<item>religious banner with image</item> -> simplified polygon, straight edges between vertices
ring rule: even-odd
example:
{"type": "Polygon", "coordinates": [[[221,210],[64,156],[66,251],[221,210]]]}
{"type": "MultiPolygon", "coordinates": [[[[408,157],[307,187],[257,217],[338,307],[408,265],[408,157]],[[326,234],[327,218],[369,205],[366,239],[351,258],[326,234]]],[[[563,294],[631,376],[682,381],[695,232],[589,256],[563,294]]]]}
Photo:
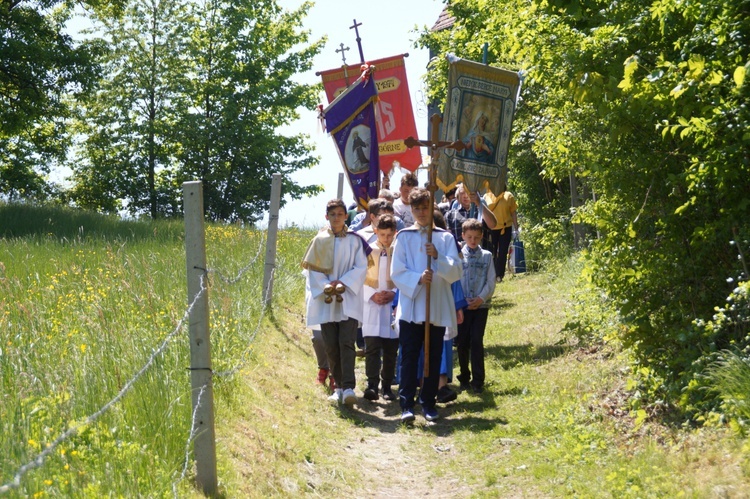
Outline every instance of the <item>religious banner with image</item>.
{"type": "Polygon", "coordinates": [[[463,182],[470,192],[475,192],[487,186],[495,195],[504,191],[507,177],[507,158],[511,128],[521,86],[521,77],[519,73],[449,56],[450,66],[447,98],[443,118],[442,135],[446,141],[462,141],[466,147],[462,150],[442,149],[439,156],[436,176],[438,186],[444,190],[449,190],[459,182],[463,182]]]}
{"type": "MultiPolygon", "coordinates": [[[[402,140],[410,136],[416,137],[417,133],[405,68],[404,55],[399,55],[367,62],[369,66],[375,66],[374,76],[379,98],[377,132],[379,149],[380,169],[388,175],[394,164],[413,172],[421,165],[422,160],[419,148],[407,149],[402,140]]],[[[332,102],[360,73],[360,65],[349,65],[341,68],[320,72],[328,101],[332,102]]]]}
{"type": "Polygon", "coordinates": [[[328,132],[332,135],[341,161],[358,205],[366,210],[369,199],[377,198],[379,177],[378,141],[376,129],[375,105],[378,99],[378,93],[370,71],[368,70],[322,111],[328,132]]]}

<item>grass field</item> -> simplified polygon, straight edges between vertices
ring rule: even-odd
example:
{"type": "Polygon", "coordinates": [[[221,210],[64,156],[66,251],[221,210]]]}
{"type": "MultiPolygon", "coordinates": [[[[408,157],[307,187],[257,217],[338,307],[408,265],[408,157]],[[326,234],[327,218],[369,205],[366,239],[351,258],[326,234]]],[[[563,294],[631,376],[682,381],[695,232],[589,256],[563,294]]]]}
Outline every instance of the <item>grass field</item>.
{"type": "MultiPolygon", "coordinates": [[[[437,497],[750,497],[750,444],[727,428],[686,429],[628,413],[625,353],[596,348],[579,348],[562,334],[575,265],[510,278],[497,287],[485,340],[488,386],[481,396],[466,393],[440,410],[444,418],[431,425],[420,419],[410,429],[398,424],[398,403],[360,401],[352,410],[329,405],[323,388],[313,383],[316,368],[308,331],[304,326],[303,284],[298,263],[312,233],[292,228],[280,232],[273,306],[266,314],[261,307],[264,244],[263,233],[234,226],[208,226],[207,234],[219,484],[224,497],[365,496],[427,495],[437,497]]],[[[183,230],[178,222],[140,223],[58,210],[0,205],[0,444],[0,486],[13,483],[14,475],[46,449],[53,449],[38,467],[22,474],[7,497],[200,496],[192,486],[193,468],[190,454],[191,403],[187,327],[178,328],[187,307],[183,230]],[[116,404],[91,423],[86,421],[122,391],[148,361],[150,365],[116,404]],[[60,444],[54,441],[72,427],[76,430],[60,444]]]]}

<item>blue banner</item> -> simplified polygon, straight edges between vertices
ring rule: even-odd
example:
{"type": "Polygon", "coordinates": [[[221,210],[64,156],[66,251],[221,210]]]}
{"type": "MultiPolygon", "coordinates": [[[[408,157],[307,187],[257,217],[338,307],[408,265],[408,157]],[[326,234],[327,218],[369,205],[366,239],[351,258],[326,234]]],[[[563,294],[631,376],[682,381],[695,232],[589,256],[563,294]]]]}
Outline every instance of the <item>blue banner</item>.
{"type": "Polygon", "coordinates": [[[379,177],[379,156],[375,112],[375,107],[378,97],[375,83],[369,73],[360,78],[336,98],[323,112],[327,129],[333,138],[353,192],[358,205],[366,209],[369,199],[377,198],[379,177]]]}

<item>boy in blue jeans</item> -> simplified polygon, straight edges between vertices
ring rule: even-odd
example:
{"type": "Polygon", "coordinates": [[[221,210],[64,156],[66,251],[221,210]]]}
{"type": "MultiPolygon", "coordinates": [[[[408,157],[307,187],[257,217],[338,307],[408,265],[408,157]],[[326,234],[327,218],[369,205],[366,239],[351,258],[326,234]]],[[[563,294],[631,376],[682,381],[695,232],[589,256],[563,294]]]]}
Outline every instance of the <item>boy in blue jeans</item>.
{"type": "Polygon", "coordinates": [[[463,259],[463,273],[461,283],[468,305],[464,312],[464,321],[458,325],[457,346],[460,373],[457,377],[463,390],[472,389],[476,393],[482,393],[485,379],[483,338],[487,321],[490,301],[494,293],[495,285],[495,272],[492,255],[489,251],[482,249],[480,245],[483,234],[481,221],[470,219],[462,223],[462,235],[465,245],[462,249],[463,259]]]}

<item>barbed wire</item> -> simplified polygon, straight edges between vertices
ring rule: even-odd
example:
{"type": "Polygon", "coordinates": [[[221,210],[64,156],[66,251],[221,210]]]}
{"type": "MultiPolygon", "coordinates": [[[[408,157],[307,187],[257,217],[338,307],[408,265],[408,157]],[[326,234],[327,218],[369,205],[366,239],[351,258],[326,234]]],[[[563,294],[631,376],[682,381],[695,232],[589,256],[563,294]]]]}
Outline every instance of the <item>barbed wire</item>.
{"type": "Polygon", "coordinates": [[[191,422],[191,428],[185,447],[185,456],[183,468],[180,477],[172,483],[173,497],[178,498],[177,486],[186,476],[190,461],[190,454],[191,444],[195,437],[197,427],[196,423],[198,410],[201,404],[202,397],[208,385],[209,384],[204,384],[201,388],[197,398],[197,400],[193,410],[191,422]]]}
{"type": "Polygon", "coordinates": [[[226,277],[220,270],[213,268],[208,267],[207,272],[216,274],[223,282],[229,284],[236,284],[248,270],[252,268],[255,264],[261,254],[264,240],[263,236],[260,237],[258,250],[254,258],[246,265],[240,269],[235,277],[226,277]]]}
{"type": "MultiPolygon", "coordinates": [[[[50,455],[64,442],[78,433],[80,429],[95,422],[125,396],[133,386],[153,364],[155,360],[168,346],[171,341],[183,328],[197,302],[207,290],[206,282],[208,273],[215,274],[223,281],[228,284],[236,284],[256,263],[262,252],[264,238],[261,237],[256,255],[252,260],[238,271],[236,276],[232,278],[226,276],[217,269],[207,268],[200,277],[200,288],[178,322],[174,329],[168,334],[146,362],[115,396],[94,413],[86,417],[82,423],[72,426],[60,435],[40,453],[30,461],[18,468],[14,474],[12,480],[0,486],[0,495],[4,494],[20,487],[23,476],[31,470],[41,467],[46,459],[50,455]]],[[[181,475],[172,483],[172,490],[176,497],[176,486],[186,477],[190,458],[190,445],[195,437],[197,410],[200,405],[201,398],[208,385],[204,385],[201,389],[192,415],[191,428],[186,444],[185,462],[181,475]]],[[[231,376],[240,370],[246,364],[250,347],[242,353],[239,364],[230,370],[212,374],[216,376],[231,376]]],[[[261,326],[267,307],[263,307],[256,327],[250,337],[249,343],[253,342],[261,326]]],[[[266,291],[266,299],[270,291],[270,285],[266,291]]],[[[272,279],[275,274],[275,269],[272,270],[272,279]]]]}
{"type": "Polygon", "coordinates": [[[0,495],[20,486],[21,479],[28,471],[40,467],[48,456],[62,443],[76,434],[82,427],[94,423],[114,405],[122,399],[126,393],[130,391],[136,381],[150,368],[157,356],[164,351],[174,336],[182,329],[183,325],[188,319],[196,303],[207,289],[205,285],[205,272],[200,279],[200,288],[175,328],[166,337],[145,363],[117,394],[96,412],[90,415],[80,424],[71,427],[59,436],[33,459],[19,468],[10,482],[0,486],[0,495]]]}
{"type": "MultiPolygon", "coordinates": [[[[268,307],[263,306],[255,328],[248,339],[248,346],[242,353],[240,357],[240,361],[234,368],[227,370],[213,373],[214,376],[219,377],[228,377],[234,375],[246,365],[249,358],[249,351],[250,353],[254,341],[260,328],[268,307]]],[[[263,303],[266,303],[271,290],[270,285],[266,290],[263,303]]],[[[271,272],[271,279],[273,279],[275,275],[275,267],[271,272]]]]}

